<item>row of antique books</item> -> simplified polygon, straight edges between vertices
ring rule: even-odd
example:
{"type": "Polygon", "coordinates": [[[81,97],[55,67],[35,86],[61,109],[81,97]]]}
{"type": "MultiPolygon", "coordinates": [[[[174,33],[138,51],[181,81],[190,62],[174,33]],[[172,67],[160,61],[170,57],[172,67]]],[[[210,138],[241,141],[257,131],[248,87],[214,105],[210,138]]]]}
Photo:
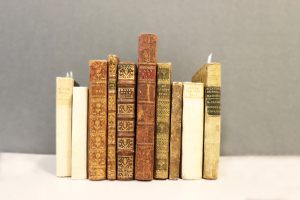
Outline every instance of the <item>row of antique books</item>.
{"type": "Polygon", "coordinates": [[[109,55],[106,60],[89,60],[90,74],[89,87],[76,87],[71,73],[64,77],[57,77],[56,82],[56,173],[58,177],[71,177],[75,179],[107,180],[128,180],[177,179],[217,179],[220,148],[220,125],[221,121],[220,112],[221,67],[219,63],[208,62],[201,67],[192,78],[192,82],[171,82],[171,63],[157,63],[157,36],[153,34],[141,34],[139,38],[138,55],[138,64],[131,62],[121,62],[116,55],[109,55]]]}

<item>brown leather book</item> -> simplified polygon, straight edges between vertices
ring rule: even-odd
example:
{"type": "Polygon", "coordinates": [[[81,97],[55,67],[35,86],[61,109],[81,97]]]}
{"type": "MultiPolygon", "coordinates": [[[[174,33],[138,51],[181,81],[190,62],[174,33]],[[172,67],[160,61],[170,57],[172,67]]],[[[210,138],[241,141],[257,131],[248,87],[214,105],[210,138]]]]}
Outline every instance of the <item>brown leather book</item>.
{"type": "Polygon", "coordinates": [[[169,179],[178,179],[180,176],[180,169],[181,151],[181,147],[182,125],[182,112],[183,90],[183,86],[182,82],[173,82],[172,87],[172,94],[171,115],[171,123],[170,144],[170,152],[169,179]]]}
{"type": "Polygon", "coordinates": [[[108,136],[107,143],[107,179],[111,180],[115,180],[116,178],[116,123],[117,119],[116,112],[116,99],[117,93],[116,95],[117,83],[117,67],[119,62],[119,58],[115,55],[108,55],[108,109],[108,129],[107,138],[108,136]]]}
{"type": "Polygon", "coordinates": [[[171,63],[157,63],[157,79],[156,102],[156,118],[155,153],[155,169],[154,178],[159,179],[168,179],[169,159],[169,148],[170,126],[170,108],[171,86],[171,63]]]}
{"type": "Polygon", "coordinates": [[[101,180],[106,178],[106,158],[107,136],[107,60],[92,60],[89,62],[90,70],[90,75],[89,98],[89,111],[88,118],[89,116],[88,131],[88,176],[90,180],[101,180]]]}
{"type": "Polygon", "coordinates": [[[135,179],[140,180],[153,180],[154,155],[154,143],[155,121],[155,108],[156,86],[156,74],[157,52],[157,36],[153,34],[143,34],[139,37],[138,60],[138,70],[137,93],[137,109],[136,132],[135,175],[135,179]]]}
{"type": "Polygon", "coordinates": [[[132,180],[134,177],[134,161],[135,127],[135,113],[136,83],[136,65],[133,63],[126,62],[118,64],[118,88],[117,111],[117,180],[132,180]]]}

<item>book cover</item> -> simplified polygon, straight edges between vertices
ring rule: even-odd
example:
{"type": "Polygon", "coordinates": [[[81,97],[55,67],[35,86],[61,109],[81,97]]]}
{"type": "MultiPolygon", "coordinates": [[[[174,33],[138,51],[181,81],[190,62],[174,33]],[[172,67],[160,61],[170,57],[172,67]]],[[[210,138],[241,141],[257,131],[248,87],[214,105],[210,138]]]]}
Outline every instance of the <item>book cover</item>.
{"type": "Polygon", "coordinates": [[[117,180],[132,180],[134,177],[134,169],[135,135],[135,118],[136,110],[135,106],[136,92],[136,66],[134,63],[126,62],[121,62],[118,66],[118,88],[117,111],[117,180]]]}
{"type": "Polygon", "coordinates": [[[92,60],[89,62],[90,70],[90,75],[89,98],[89,107],[88,122],[89,120],[88,129],[88,178],[91,180],[101,180],[106,179],[106,169],[107,129],[107,73],[107,60],[92,60]]]}
{"type": "Polygon", "coordinates": [[[203,83],[197,83],[183,82],[183,104],[182,127],[182,169],[181,173],[182,179],[202,179],[202,170],[203,148],[203,124],[204,116],[203,118],[204,108],[204,97],[203,99],[204,91],[204,87],[203,83]]]}
{"type": "Polygon", "coordinates": [[[73,87],[73,95],[72,118],[72,175],[72,179],[87,179],[87,116],[88,94],[88,87],[73,87]]]}
{"type": "Polygon", "coordinates": [[[156,102],[156,124],[155,147],[155,169],[154,178],[159,179],[168,179],[169,159],[169,148],[170,126],[170,110],[171,88],[171,63],[157,63],[157,79],[156,102]]]}
{"type": "Polygon", "coordinates": [[[218,175],[218,170],[220,151],[220,146],[221,124],[221,115],[220,111],[221,103],[220,105],[221,97],[221,67],[220,63],[207,63],[193,76],[192,81],[195,82],[203,82],[205,86],[205,112],[204,119],[205,117],[204,130],[204,153],[203,178],[208,179],[217,179],[218,175]]]}
{"type": "Polygon", "coordinates": [[[180,176],[180,169],[181,153],[181,149],[182,127],[182,104],[183,86],[182,82],[173,82],[172,85],[172,93],[171,114],[171,123],[170,144],[170,158],[169,175],[169,179],[178,179],[180,176]]]}
{"type": "Polygon", "coordinates": [[[64,177],[71,176],[71,131],[72,121],[71,123],[72,115],[72,98],[74,82],[74,79],[70,77],[57,77],[56,80],[56,175],[59,177],[64,177]]]}
{"type": "Polygon", "coordinates": [[[108,131],[107,138],[108,136],[107,143],[107,179],[111,180],[115,180],[116,178],[116,126],[117,116],[116,111],[117,85],[117,67],[119,62],[119,58],[115,55],[108,55],[108,109],[108,131]]]}
{"type": "Polygon", "coordinates": [[[156,86],[156,74],[157,52],[157,36],[153,34],[143,34],[139,36],[138,61],[138,70],[137,93],[137,112],[136,127],[136,131],[135,174],[135,179],[140,180],[153,180],[154,162],[154,142],[155,120],[155,108],[156,86]]]}

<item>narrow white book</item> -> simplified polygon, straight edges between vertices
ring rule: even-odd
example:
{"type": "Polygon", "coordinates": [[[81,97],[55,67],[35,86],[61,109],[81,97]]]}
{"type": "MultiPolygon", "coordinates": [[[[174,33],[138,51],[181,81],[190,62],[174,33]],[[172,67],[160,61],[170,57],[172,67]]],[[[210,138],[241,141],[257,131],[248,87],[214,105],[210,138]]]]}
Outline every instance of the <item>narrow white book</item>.
{"type": "Polygon", "coordinates": [[[74,78],[66,76],[68,77],[57,77],[56,80],[56,175],[59,177],[64,177],[71,176],[71,129],[72,107],[72,97],[74,82],[74,78]]]}
{"type": "Polygon", "coordinates": [[[71,179],[87,179],[87,116],[88,94],[88,87],[73,87],[73,95],[72,118],[72,174],[71,179]]]}
{"type": "Polygon", "coordinates": [[[184,82],[183,85],[183,105],[182,128],[182,169],[181,173],[182,179],[202,179],[202,170],[203,148],[203,128],[204,98],[203,100],[204,92],[204,83],[198,83],[184,82]]]}

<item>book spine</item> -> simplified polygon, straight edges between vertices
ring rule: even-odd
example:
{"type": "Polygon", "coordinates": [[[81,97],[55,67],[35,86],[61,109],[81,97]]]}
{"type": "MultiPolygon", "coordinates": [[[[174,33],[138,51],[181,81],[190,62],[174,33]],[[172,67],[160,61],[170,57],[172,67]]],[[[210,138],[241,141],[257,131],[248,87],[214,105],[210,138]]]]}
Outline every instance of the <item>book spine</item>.
{"type": "Polygon", "coordinates": [[[102,180],[106,178],[106,164],[107,132],[107,60],[93,60],[89,62],[90,70],[90,76],[89,99],[89,113],[88,136],[88,176],[90,180],[102,180]]]}
{"type": "Polygon", "coordinates": [[[156,103],[156,126],[155,149],[155,169],[154,178],[159,179],[168,179],[169,159],[169,148],[170,126],[170,109],[171,87],[171,63],[157,63],[157,80],[156,103]]]}
{"type": "Polygon", "coordinates": [[[117,93],[116,95],[117,85],[117,68],[119,61],[118,57],[115,55],[109,55],[108,58],[108,133],[107,138],[108,136],[107,145],[107,179],[111,180],[115,180],[116,178],[116,123],[117,119],[116,108],[116,99],[117,93]]]}
{"type": "Polygon", "coordinates": [[[172,94],[171,115],[171,123],[170,144],[170,155],[169,178],[172,179],[178,179],[180,176],[180,168],[181,152],[181,148],[182,126],[182,97],[183,87],[182,82],[173,82],[172,87],[172,94]]]}
{"type": "Polygon", "coordinates": [[[88,87],[73,87],[73,95],[72,118],[72,179],[87,179],[87,107],[88,91],[88,87]]]}
{"type": "Polygon", "coordinates": [[[134,177],[134,158],[135,136],[135,115],[136,81],[136,65],[132,63],[120,63],[118,66],[118,88],[117,111],[117,173],[117,180],[132,180],[134,177]]]}
{"type": "Polygon", "coordinates": [[[203,178],[208,179],[217,179],[218,175],[218,170],[220,151],[220,146],[221,124],[221,115],[220,111],[221,103],[221,65],[218,63],[214,63],[210,64],[207,64],[206,68],[207,74],[207,79],[205,87],[205,115],[204,146],[204,163],[203,178]]]}
{"type": "Polygon", "coordinates": [[[182,175],[181,173],[183,179],[201,179],[202,177],[203,139],[203,122],[204,102],[203,98],[204,92],[204,87],[203,83],[184,83],[183,92],[183,101],[182,136],[182,175]]]}
{"type": "Polygon", "coordinates": [[[142,34],[139,38],[138,65],[137,102],[137,110],[136,131],[135,174],[135,179],[140,180],[153,180],[154,155],[154,142],[155,120],[155,108],[156,86],[156,74],[157,52],[157,36],[153,34],[142,34]]]}
{"type": "Polygon", "coordinates": [[[61,177],[71,176],[71,130],[72,106],[72,97],[74,81],[72,78],[62,77],[57,77],[56,80],[56,176],[61,177]]]}

